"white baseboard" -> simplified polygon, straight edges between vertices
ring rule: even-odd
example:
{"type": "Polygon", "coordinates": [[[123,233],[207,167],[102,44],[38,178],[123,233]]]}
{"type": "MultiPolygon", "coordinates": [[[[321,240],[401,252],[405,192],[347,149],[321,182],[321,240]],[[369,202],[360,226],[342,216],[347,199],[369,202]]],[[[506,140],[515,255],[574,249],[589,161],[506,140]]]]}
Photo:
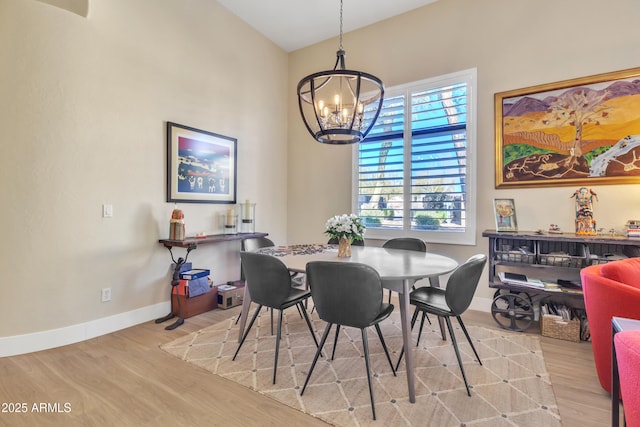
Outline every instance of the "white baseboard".
{"type": "Polygon", "coordinates": [[[58,347],[83,341],[143,323],[164,316],[172,309],[169,301],[90,321],[82,324],[72,325],[67,327],[33,333],[6,337],[0,337],[0,357],[14,356],[58,347]]]}
{"type": "Polygon", "coordinates": [[[490,313],[491,311],[491,306],[493,302],[493,299],[489,298],[478,297],[474,297],[470,305],[469,309],[484,312],[490,313]]]}
{"type": "MultiPolygon", "coordinates": [[[[172,309],[168,301],[150,306],[72,326],[40,332],[6,337],[0,337],[0,357],[12,356],[50,349],[83,341],[143,323],[166,315],[172,309]]],[[[488,298],[474,297],[469,309],[485,312],[491,312],[492,299],[488,298]]]]}

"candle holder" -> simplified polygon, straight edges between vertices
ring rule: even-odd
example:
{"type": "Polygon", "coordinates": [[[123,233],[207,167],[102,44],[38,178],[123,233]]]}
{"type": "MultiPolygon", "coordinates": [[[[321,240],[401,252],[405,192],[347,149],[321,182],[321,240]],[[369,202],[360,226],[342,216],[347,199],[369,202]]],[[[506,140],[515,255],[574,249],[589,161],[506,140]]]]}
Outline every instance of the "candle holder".
{"type": "Polygon", "coordinates": [[[222,230],[223,234],[237,234],[237,226],[238,216],[235,211],[230,209],[227,212],[220,214],[220,222],[222,225],[222,230]]]}
{"type": "Polygon", "coordinates": [[[240,228],[239,233],[255,233],[255,203],[248,203],[248,202],[240,205],[241,210],[240,221],[240,228]]]}

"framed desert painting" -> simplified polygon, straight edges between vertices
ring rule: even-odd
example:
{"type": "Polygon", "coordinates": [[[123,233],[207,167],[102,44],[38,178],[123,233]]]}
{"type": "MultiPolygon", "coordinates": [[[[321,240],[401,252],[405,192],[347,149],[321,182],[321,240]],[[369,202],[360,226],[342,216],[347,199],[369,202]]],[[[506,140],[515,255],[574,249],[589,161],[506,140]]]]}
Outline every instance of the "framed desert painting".
{"type": "Polygon", "coordinates": [[[495,142],[496,188],[588,185],[640,183],[640,68],[636,68],[503,92],[495,94],[495,142]]]}

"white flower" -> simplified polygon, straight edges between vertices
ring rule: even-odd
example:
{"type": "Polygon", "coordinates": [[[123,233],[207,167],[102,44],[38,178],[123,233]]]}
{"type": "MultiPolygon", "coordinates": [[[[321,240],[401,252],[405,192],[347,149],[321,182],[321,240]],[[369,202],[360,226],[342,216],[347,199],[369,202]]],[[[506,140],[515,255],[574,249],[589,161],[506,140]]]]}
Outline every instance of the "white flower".
{"type": "Polygon", "coordinates": [[[334,238],[340,238],[344,237],[350,239],[351,241],[356,240],[362,240],[366,228],[359,217],[354,214],[345,214],[341,215],[337,215],[328,219],[325,226],[326,230],[325,233],[334,238]]]}

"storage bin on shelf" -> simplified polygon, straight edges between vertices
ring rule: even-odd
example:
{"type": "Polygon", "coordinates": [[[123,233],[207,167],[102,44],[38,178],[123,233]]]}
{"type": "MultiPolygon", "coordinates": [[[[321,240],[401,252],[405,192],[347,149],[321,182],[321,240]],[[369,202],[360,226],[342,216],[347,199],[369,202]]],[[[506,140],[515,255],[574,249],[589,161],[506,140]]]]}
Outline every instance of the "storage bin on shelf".
{"type": "Polygon", "coordinates": [[[587,265],[587,257],[588,251],[586,247],[583,243],[577,242],[551,241],[539,241],[537,250],[538,254],[538,264],[561,267],[576,268],[581,268],[587,265]]]}
{"type": "Polygon", "coordinates": [[[588,265],[605,264],[612,261],[624,259],[631,257],[636,257],[640,256],[639,248],[634,246],[624,246],[621,251],[620,245],[596,243],[587,244],[587,257],[589,261],[588,265]]]}
{"type": "Polygon", "coordinates": [[[500,261],[516,263],[531,264],[535,263],[536,256],[535,253],[535,246],[533,241],[509,238],[499,238],[494,240],[494,246],[495,260],[500,261]]]}

